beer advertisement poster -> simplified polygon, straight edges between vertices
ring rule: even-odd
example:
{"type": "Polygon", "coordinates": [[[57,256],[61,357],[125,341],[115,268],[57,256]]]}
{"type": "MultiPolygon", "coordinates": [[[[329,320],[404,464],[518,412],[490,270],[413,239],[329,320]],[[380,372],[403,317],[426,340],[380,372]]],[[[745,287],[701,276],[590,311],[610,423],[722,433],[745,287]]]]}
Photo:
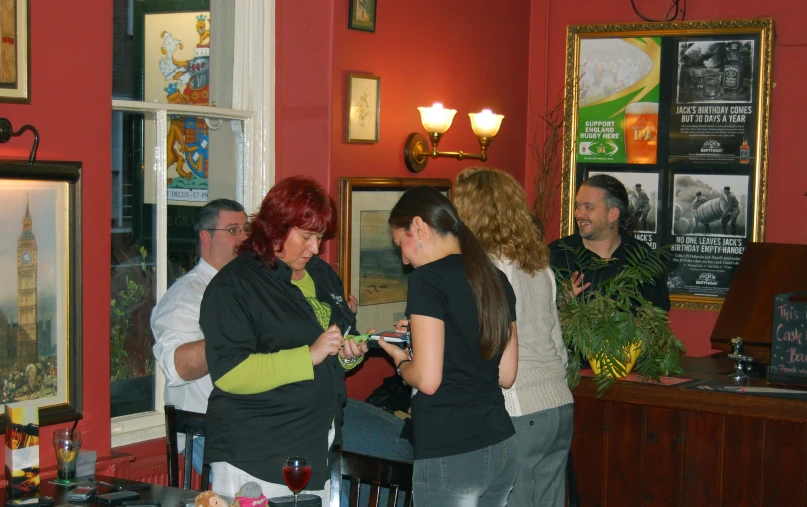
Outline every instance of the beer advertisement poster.
{"type": "Polygon", "coordinates": [[[661,46],[659,37],[586,40],[581,44],[579,75],[579,116],[577,137],[578,161],[615,164],[628,163],[654,164],[657,158],[658,130],[658,112],[661,46]]]}
{"type": "Polygon", "coordinates": [[[675,174],[673,183],[674,205],[672,220],[673,242],[671,248],[674,266],[668,274],[668,287],[671,292],[685,292],[698,295],[713,296],[725,296],[746,245],[748,218],[749,177],[741,175],[703,174],[675,174]]]}
{"type": "Polygon", "coordinates": [[[577,190],[585,179],[598,174],[611,175],[624,185],[632,221],[631,236],[655,249],[663,249],[670,254],[666,281],[673,307],[719,311],[748,242],[764,242],[767,174],[774,32],[771,18],[739,20],[607,25],[573,25],[568,27],[564,113],[571,119],[564,132],[561,237],[575,234],[574,203],[577,190]]]}
{"type": "Polygon", "coordinates": [[[670,113],[670,161],[708,164],[723,163],[737,163],[750,164],[754,157],[752,143],[755,136],[756,120],[754,99],[755,83],[759,80],[753,75],[755,41],[734,37],[727,39],[678,39],[674,47],[676,51],[676,82],[670,113]]]}

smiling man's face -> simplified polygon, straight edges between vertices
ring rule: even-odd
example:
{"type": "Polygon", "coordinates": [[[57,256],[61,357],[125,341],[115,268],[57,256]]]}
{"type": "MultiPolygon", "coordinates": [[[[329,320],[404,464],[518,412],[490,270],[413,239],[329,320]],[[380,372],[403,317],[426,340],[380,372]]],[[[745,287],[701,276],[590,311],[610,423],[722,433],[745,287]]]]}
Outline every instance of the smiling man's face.
{"type": "Polygon", "coordinates": [[[602,240],[608,236],[612,223],[616,229],[619,213],[617,208],[608,209],[605,199],[605,191],[599,188],[582,185],[579,189],[575,198],[575,208],[574,215],[581,237],[590,240],[602,240]]]}

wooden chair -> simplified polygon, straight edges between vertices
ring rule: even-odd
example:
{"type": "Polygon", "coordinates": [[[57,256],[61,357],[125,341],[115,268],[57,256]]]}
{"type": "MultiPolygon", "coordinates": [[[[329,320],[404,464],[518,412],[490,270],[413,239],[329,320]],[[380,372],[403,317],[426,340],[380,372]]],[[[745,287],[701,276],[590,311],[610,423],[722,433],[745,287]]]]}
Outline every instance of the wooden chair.
{"type": "Polygon", "coordinates": [[[412,483],[413,465],[409,463],[393,461],[375,457],[343,451],[339,446],[334,446],[331,459],[331,496],[330,507],[339,507],[342,489],[342,479],[350,479],[349,507],[359,507],[359,484],[369,484],[371,488],[369,506],[376,507],[380,505],[381,487],[389,488],[387,507],[399,507],[398,496],[399,490],[406,493],[402,507],[412,507],[412,483]]]}
{"type": "MultiPolygon", "coordinates": [[[[193,436],[205,436],[205,414],[185,411],[178,409],[172,405],[165,405],[165,413],[169,486],[191,489],[193,442],[193,436]],[[184,465],[184,481],[182,485],[179,484],[179,450],[177,436],[177,432],[185,434],[184,454],[185,458],[184,465]]],[[[201,477],[201,491],[209,490],[210,465],[204,462],[201,477]]]]}

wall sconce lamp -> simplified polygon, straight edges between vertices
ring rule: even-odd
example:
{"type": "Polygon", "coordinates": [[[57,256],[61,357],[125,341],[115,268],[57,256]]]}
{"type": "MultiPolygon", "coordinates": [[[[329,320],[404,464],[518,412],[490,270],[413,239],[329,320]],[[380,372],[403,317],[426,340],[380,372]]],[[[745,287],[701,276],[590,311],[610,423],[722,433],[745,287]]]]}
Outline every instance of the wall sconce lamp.
{"type": "Polygon", "coordinates": [[[417,173],[424,169],[429,159],[444,156],[453,157],[459,160],[466,158],[479,159],[483,161],[487,160],[487,148],[498,133],[504,116],[492,113],[490,110],[486,109],[479,113],[469,113],[472,130],[479,140],[481,150],[480,154],[467,153],[463,152],[438,151],[438,144],[442,136],[451,126],[456,110],[443,108],[442,104],[436,103],[431,107],[418,107],[423,127],[428,132],[431,143],[431,149],[429,149],[426,137],[419,133],[412,133],[407,138],[404,149],[404,157],[407,168],[411,171],[417,173]]]}

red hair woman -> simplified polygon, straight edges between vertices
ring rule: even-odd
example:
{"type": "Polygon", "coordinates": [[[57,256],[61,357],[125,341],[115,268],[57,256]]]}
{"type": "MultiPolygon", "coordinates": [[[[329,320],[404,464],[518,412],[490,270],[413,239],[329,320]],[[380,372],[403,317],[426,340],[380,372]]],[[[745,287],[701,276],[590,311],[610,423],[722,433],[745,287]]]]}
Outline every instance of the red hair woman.
{"type": "Polygon", "coordinates": [[[306,491],[330,501],[328,455],[332,443],[341,443],[342,410],[346,401],[345,372],[358,364],[368,348],[343,337],[348,328],[355,328],[355,315],[345,298],[343,284],[332,268],[318,257],[321,241],[334,237],[337,207],[324,189],[311,178],[293,177],[279,182],[267,193],[257,214],[252,218],[250,235],[238,249],[239,255],[218,273],[208,286],[202,303],[200,322],[206,341],[206,356],[214,386],[208,405],[205,457],[213,472],[213,491],[231,498],[245,482],[258,482],[267,498],[290,495],[282,476],[283,461],[290,456],[307,456],[312,472],[306,491]]]}

